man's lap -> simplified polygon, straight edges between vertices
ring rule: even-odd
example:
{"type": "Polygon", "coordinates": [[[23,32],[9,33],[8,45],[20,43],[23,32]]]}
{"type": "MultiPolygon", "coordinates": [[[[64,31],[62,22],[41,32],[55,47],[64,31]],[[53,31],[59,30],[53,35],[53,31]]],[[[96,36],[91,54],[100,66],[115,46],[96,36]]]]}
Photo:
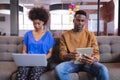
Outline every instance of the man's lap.
{"type": "Polygon", "coordinates": [[[63,62],[58,65],[57,65],[56,69],[57,67],[61,72],[72,73],[82,71],[84,71],[94,75],[95,76],[96,76],[98,72],[101,67],[104,67],[104,65],[98,62],[96,62],[90,65],[88,64],[75,64],[74,62],[70,62],[66,61],[68,62],[63,62]]]}

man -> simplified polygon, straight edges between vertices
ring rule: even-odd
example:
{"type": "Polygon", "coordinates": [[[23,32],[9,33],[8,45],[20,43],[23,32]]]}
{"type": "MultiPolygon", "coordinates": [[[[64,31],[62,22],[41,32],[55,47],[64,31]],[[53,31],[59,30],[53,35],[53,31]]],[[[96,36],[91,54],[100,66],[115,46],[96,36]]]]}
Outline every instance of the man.
{"type": "Polygon", "coordinates": [[[93,34],[95,33],[89,32],[90,31],[84,29],[85,22],[86,18],[86,12],[82,10],[78,10],[80,11],[76,11],[76,13],[75,13],[73,21],[74,25],[74,29],[64,32],[62,36],[61,35],[60,44],[60,58],[64,61],[66,62],[63,62],[56,66],[55,71],[57,76],[59,80],[72,80],[69,74],[72,73],[78,72],[80,71],[84,71],[88,73],[97,78],[97,80],[109,80],[109,74],[107,68],[102,64],[98,62],[99,60],[99,50],[95,35],[93,34]],[[92,47],[93,49],[93,53],[91,57],[89,57],[86,55],[85,54],[83,58],[80,54],[80,53],[75,52],[76,48],[86,48],[88,47],[92,47]],[[75,60],[76,59],[78,60],[82,63],[76,64],[71,60],[75,60]]]}

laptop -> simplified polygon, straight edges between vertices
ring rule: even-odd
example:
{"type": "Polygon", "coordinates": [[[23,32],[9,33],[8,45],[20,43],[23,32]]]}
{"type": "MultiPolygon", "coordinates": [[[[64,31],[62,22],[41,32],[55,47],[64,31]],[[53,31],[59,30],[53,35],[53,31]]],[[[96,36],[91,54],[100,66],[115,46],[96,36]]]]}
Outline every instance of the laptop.
{"type": "Polygon", "coordinates": [[[17,66],[47,66],[47,63],[46,54],[26,54],[18,53],[20,54],[16,53],[13,53],[12,55],[13,59],[15,62],[17,66]]]}

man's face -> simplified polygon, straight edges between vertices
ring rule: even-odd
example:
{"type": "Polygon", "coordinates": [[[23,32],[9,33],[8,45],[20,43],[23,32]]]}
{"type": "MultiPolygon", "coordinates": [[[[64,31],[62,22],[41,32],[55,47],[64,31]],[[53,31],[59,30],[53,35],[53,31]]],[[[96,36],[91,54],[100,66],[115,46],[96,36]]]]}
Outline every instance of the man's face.
{"type": "Polygon", "coordinates": [[[85,15],[77,14],[74,19],[73,21],[74,25],[74,29],[79,32],[80,31],[83,29],[85,22],[86,16],[85,15]]]}

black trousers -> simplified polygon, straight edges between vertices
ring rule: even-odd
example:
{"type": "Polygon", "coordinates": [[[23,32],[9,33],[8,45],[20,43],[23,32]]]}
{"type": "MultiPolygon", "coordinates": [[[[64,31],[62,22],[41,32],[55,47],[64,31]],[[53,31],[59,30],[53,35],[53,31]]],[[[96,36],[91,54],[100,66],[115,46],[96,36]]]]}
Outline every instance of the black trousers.
{"type": "Polygon", "coordinates": [[[33,67],[19,67],[18,70],[16,77],[16,80],[39,80],[41,74],[47,71],[47,67],[40,66],[37,66],[33,67]]]}

